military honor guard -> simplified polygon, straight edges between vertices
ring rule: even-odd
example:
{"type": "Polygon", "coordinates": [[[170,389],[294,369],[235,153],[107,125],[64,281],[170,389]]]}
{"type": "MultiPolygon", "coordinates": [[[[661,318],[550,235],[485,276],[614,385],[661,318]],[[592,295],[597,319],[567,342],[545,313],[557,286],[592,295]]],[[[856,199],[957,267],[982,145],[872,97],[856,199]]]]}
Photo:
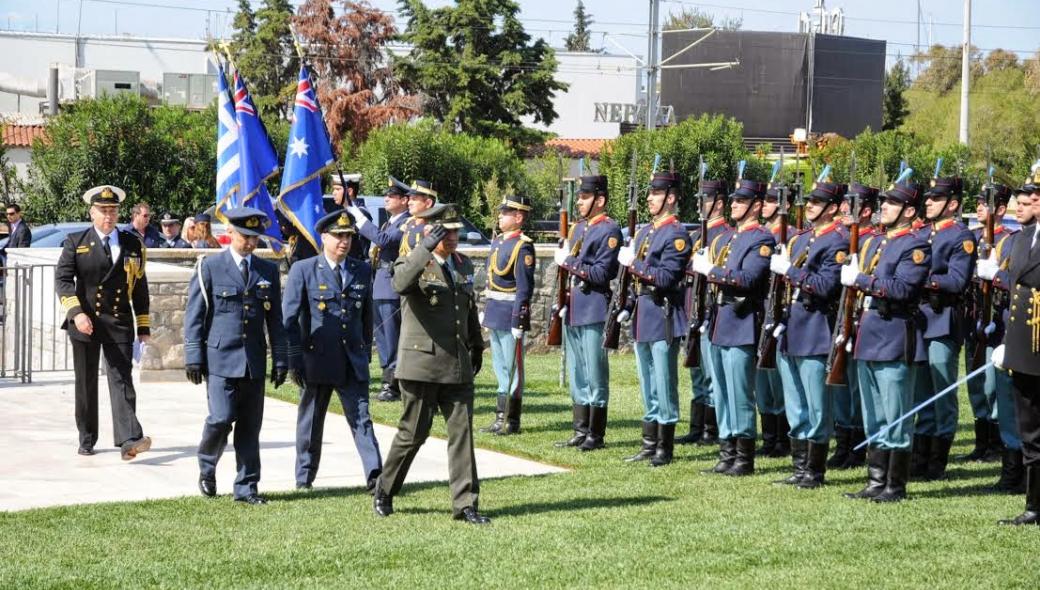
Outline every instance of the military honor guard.
{"type": "MultiPolygon", "coordinates": [[[[918,234],[931,245],[931,266],[919,307],[925,323],[924,337],[928,363],[916,367],[914,403],[919,403],[957,381],[960,361],[960,349],[964,342],[963,309],[965,302],[964,297],[974,273],[977,246],[975,237],[959,219],[960,205],[963,198],[963,181],[957,177],[935,177],[924,196],[923,211],[927,224],[918,234]]],[[[911,476],[934,480],[944,477],[958,421],[958,401],[956,395],[947,395],[918,412],[914,433],[911,476]]]]}
{"type": "Polygon", "coordinates": [[[267,504],[256,488],[260,478],[260,457],[259,434],[263,418],[264,387],[269,337],[272,361],[271,381],[277,389],[285,381],[287,374],[287,343],[282,317],[280,278],[277,265],[253,255],[263,231],[272,222],[262,211],[248,207],[239,207],[225,211],[231,243],[227,249],[200,260],[189,286],[188,304],[185,316],[184,347],[187,380],[197,385],[207,381],[208,412],[198,450],[200,492],[207,497],[217,495],[216,468],[233,426],[237,469],[233,499],[252,505],[267,504]]]}
{"type": "Polygon", "coordinates": [[[400,391],[394,373],[397,363],[397,351],[401,324],[400,311],[400,298],[391,286],[391,274],[392,266],[399,256],[404,235],[402,230],[409,218],[408,209],[408,186],[391,177],[388,188],[384,194],[384,207],[389,217],[383,224],[378,227],[353,206],[347,208],[357,224],[357,231],[372,243],[371,257],[375,270],[375,277],[372,291],[375,313],[375,337],[382,370],[382,384],[378,399],[382,401],[396,401],[400,399],[400,391]]]}
{"type": "Polygon", "coordinates": [[[407,193],[407,205],[408,217],[400,228],[402,235],[399,248],[399,257],[407,256],[414,247],[418,245],[425,234],[424,225],[426,219],[418,214],[437,204],[438,193],[434,190],[430,181],[420,180],[414,180],[407,193]]]}
{"type": "MultiPolygon", "coordinates": [[[[908,168],[883,196],[880,221],[887,231],[870,242],[860,254],[852,254],[841,270],[842,285],[856,288],[864,295],[863,310],[860,317],[854,351],[865,426],[868,436],[875,435],[910,409],[914,389],[912,364],[926,359],[922,333],[917,324],[918,308],[931,267],[931,245],[912,231],[912,224],[922,200],[922,186],[905,180],[912,171],[908,168]],[[860,266],[859,257],[862,253],[864,265],[860,266]]],[[[910,465],[910,451],[913,429],[908,420],[888,430],[868,446],[868,484],[858,492],[846,494],[850,498],[871,499],[877,502],[891,502],[906,499],[910,465]]]]}
{"type": "Polygon", "coordinates": [[[498,226],[501,233],[493,239],[488,259],[487,287],[484,292],[485,308],[481,318],[481,325],[489,329],[493,368],[497,382],[497,402],[494,422],[480,431],[501,435],[516,434],[520,431],[524,382],[524,332],[530,328],[530,301],[534,287],[535,253],[532,240],[521,231],[533,208],[527,196],[507,196],[499,208],[498,226]]]}
{"type": "Polygon", "coordinates": [[[684,305],[684,273],[691,251],[690,238],[676,214],[682,181],[679,175],[672,173],[655,173],[652,178],[646,201],[652,221],[639,228],[630,244],[619,249],[617,258],[620,264],[628,268],[634,280],[634,292],[621,315],[632,318],[632,330],[640,387],[644,406],[643,429],[643,448],[629,460],[649,460],[651,466],[657,467],[669,464],[673,457],[675,428],[679,418],[678,399],[678,358],[679,342],[687,327],[684,305]]]}
{"type": "Polygon", "coordinates": [[[788,318],[786,330],[780,336],[778,360],[778,370],[782,378],[784,401],[791,429],[791,451],[795,473],[782,482],[809,489],[824,485],[830,439],[833,433],[834,387],[826,385],[827,371],[827,358],[832,346],[831,336],[841,292],[840,273],[848,254],[849,238],[845,228],[836,217],[847,189],[845,185],[832,182],[816,182],[808,198],[805,215],[813,228],[790,239],[790,248],[784,247],[770,259],[770,270],[788,281],[788,318]]]}
{"type": "Polygon", "coordinates": [[[91,228],[71,234],[65,239],[55,270],[55,289],[67,317],[61,325],[70,338],[75,372],[75,417],[79,435],[79,455],[94,455],[98,436],[98,372],[100,356],[104,352],[112,413],[114,445],[121,450],[122,460],[129,460],[151,448],[151,439],[144,434],[136,415],[136,392],[131,378],[133,341],[147,342],[150,337],[149,292],[145,269],[145,249],[140,240],[130,233],[116,228],[120,205],[126,197],[124,190],[104,184],[83,193],[83,200],[90,205],[91,228]]]}
{"type": "Polygon", "coordinates": [[[567,370],[573,406],[574,435],[563,446],[577,447],[584,452],[603,448],[608,411],[610,389],[608,358],[602,345],[604,329],[611,297],[611,282],[618,272],[617,252],[622,242],[622,235],[618,224],[606,214],[608,184],[606,176],[583,176],[580,183],[577,198],[577,210],[582,219],[571,230],[563,246],[554,252],[555,263],[570,274],[569,297],[564,311],[567,370]]]}
{"type": "MultiPolygon", "coordinates": [[[[332,201],[325,201],[325,213],[331,213],[349,207],[355,208],[356,212],[371,221],[372,216],[363,203],[359,200],[362,177],[360,173],[345,174],[333,173],[329,178],[332,189],[332,201]]],[[[362,236],[357,236],[353,239],[349,256],[358,259],[364,259],[369,252],[370,244],[369,240],[362,236]]],[[[321,245],[317,244],[318,249],[321,250],[321,245]]]]}
{"type": "Polygon", "coordinates": [[[757,340],[768,282],[770,258],[774,252],[775,241],[771,233],[758,222],[767,187],[765,183],[741,178],[735,192],[731,196],[731,215],[736,227],[728,242],[714,259],[708,251],[694,255],[693,270],[707,277],[715,288],[716,302],[711,329],[712,373],[713,392],[719,424],[720,449],[718,462],[709,472],[737,476],[751,475],[754,471],[755,445],[757,436],[754,391],[757,340]]]}
{"type": "Polygon", "coordinates": [[[375,490],[373,507],[376,514],[384,518],[393,512],[392,498],[400,491],[412,462],[429,434],[435,414],[440,413],[445,417],[448,440],[448,467],[454,518],[472,524],[487,524],[490,520],[478,512],[479,484],[475,463],[472,430],[474,390],[473,380],[482,363],[483,341],[477,314],[473,263],[469,258],[456,252],[461,219],[453,204],[439,204],[418,213],[424,221],[424,236],[409,253],[395,261],[391,284],[401,296],[402,324],[397,375],[401,388],[403,411],[399,426],[375,490]]]}
{"type": "Polygon", "coordinates": [[[158,247],[167,248],[192,248],[191,244],[185,240],[180,235],[182,225],[180,219],[168,212],[163,214],[160,223],[162,230],[162,237],[158,247]]]}
{"type": "Polygon", "coordinates": [[[301,390],[298,408],[296,448],[296,485],[298,489],[311,489],[320,463],[325,418],[333,390],[338,395],[362,463],[363,473],[369,489],[373,488],[383,466],[369,411],[368,391],[373,322],[371,287],[372,269],[368,262],[347,256],[356,231],[352,214],[343,210],[325,215],[314,226],[322,241],[322,254],[291,266],[283,299],[283,315],[288,351],[289,376],[301,390]]]}

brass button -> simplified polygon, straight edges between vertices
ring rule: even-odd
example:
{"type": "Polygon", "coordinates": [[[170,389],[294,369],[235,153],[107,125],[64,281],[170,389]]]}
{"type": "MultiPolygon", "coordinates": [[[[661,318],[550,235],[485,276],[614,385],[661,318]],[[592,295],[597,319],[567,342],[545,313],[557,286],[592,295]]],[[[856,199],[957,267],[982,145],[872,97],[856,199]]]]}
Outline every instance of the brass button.
{"type": "Polygon", "coordinates": [[[246,339],[247,337],[248,336],[244,333],[241,335],[242,339],[246,339]]]}
{"type": "Polygon", "coordinates": [[[248,324],[248,319],[244,320],[243,319],[243,324],[248,324]]]}
{"type": "Polygon", "coordinates": [[[245,306],[244,304],[244,309],[247,310],[251,309],[250,308],[250,307],[247,303],[245,306]]]}
{"type": "Polygon", "coordinates": [[[116,292],[117,294],[121,293],[121,289],[117,289],[116,292]]]}

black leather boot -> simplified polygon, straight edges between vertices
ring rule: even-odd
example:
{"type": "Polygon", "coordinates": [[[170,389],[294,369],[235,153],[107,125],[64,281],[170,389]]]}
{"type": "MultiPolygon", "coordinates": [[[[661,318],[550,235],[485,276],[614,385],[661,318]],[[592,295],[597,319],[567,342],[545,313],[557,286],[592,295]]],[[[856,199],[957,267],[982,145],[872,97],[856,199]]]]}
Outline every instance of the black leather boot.
{"type": "Polygon", "coordinates": [[[516,434],[519,434],[521,429],[522,398],[510,397],[507,398],[507,406],[505,414],[505,425],[495,432],[496,435],[504,436],[516,434]]]}
{"type": "Polygon", "coordinates": [[[989,440],[988,451],[982,460],[985,462],[993,462],[1002,460],[1003,452],[1005,448],[1000,432],[999,422],[995,421],[987,421],[989,430],[989,440]]]}
{"type": "Polygon", "coordinates": [[[989,424],[988,420],[975,418],[974,423],[974,429],[975,441],[973,450],[969,453],[958,458],[961,461],[982,461],[989,451],[990,434],[989,433],[989,424]]]}
{"type": "Polygon", "coordinates": [[[675,444],[694,444],[701,440],[704,434],[705,408],[707,407],[697,402],[691,401],[690,406],[690,428],[688,434],[675,439],[675,444]]]}
{"type": "Polygon", "coordinates": [[[705,406],[705,418],[703,435],[698,445],[711,446],[719,444],[720,440],[718,437],[719,432],[715,407],[705,406]]]}
{"type": "Polygon", "coordinates": [[[373,502],[373,509],[376,515],[383,517],[390,516],[394,511],[392,504],[392,496],[383,492],[381,482],[377,479],[374,487],[373,502]]]}
{"type": "Polygon", "coordinates": [[[777,415],[765,414],[760,414],[762,445],[757,451],[757,454],[761,456],[770,456],[775,450],[777,439],[777,415]]]}
{"type": "Polygon", "coordinates": [[[991,487],[994,491],[1008,493],[1023,493],[1025,490],[1025,469],[1023,463],[1023,454],[1021,450],[1005,449],[1003,455],[1000,476],[997,482],[991,487]]]}
{"type": "Polygon", "coordinates": [[[827,456],[829,448],[829,441],[820,443],[809,441],[805,474],[801,480],[796,484],[798,488],[807,489],[814,489],[825,485],[825,474],[827,467],[827,456]]]}
{"type": "Polygon", "coordinates": [[[870,446],[866,456],[868,479],[866,486],[857,492],[844,494],[845,498],[856,499],[872,499],[876,497],[884,491],[887,481],[887,472],[890,461],[890,451],[870,446]]]}
{"type": "Polygon", "coordinates": [[[793,474],[784,479],[775,481],[776,484],[795,485],[799,483],[806,474],[808,455],[808,441],[800,439],[790,439],[793,474]]]}
{"type": "Polygon", "coordinates": [[[659,467],[669,464],[672,460],[673,456],[674,442],[675,424],[659,424],[657,429],[658,437],[656,451],[650,461],[651,467],[659,467]]]}
{"type": "Polygon", "coordinates": [[[848,457],[844,465],[839,467],[839,469],[852,469],[862,467],[866,461],[867,447],[862,447],[857,450],[857,447],[866,440],[866,435],[863,428],[852,428],[850,432],[848,457]]]}
{"type": "Polygon", "coordinates": [[[506,402],[506,396],[498,396],[496,402],[496,411],[494,421],[488,426],[484,427],[479,430],[479,432],[497,434],[504,426],[506,402]]]}
{"type": "Polygon", "coordinates": [[[946,469],[948,464],[950,451],[953,441],[952,437],[948,439],[945,438],[933,437],[931,443],[927,472],[925,479],[929,481],[934,481],[946,478],[946,469]]]}
{"type": "Polygon", "coordinates": [[[842,468],[848,460],[851,440],[851,430],[843,427],[836,427],[834,435],[835,443],[835,449],[833,455],[826,461],[826,466],[830,468],[842,468]]]}
{"type": "Polygon", "coordinates": [[[785,411],[776,416],[777,422],[777,443],[773,452],[769,456],[774,458],[787,457],[791,451],[791,440],[789,436],[790,428],[785,411]]]}
{"type": "Polygon", "coordinates": [[[731,467],[724,474],[730,476],[746,476],[754,474],[755,460],[755,440],[750,438],[736,438],[736,457],[731,467]]]}
{"type": "Polygon", "coordinates": [[[719,439],[719,454],[717,463],[712,468],[700,471],[701,473],[710,474],[719,474],[724,473],[732,467],[736,457],[736,446],[735,439],[719,439]]]}
{"type": "Polygon", "coordinates": [[[928,466],[931,450],[931,445],[932,437],[924,435],[914,435],[912,443],[912,455],[910,471],[911,478],[924,478],[927,474],[928,466]]]}
{"type": "Polygon", "coordinates": [[[872,500],[880,503],[901,501],[907,498],[906,486],[909,476],[911,453],[907,450],[891,450],[889,456],[889,462],[886,477],[885,489],[872,500]]]}
{"type": "Polygon", "coordinates": [[[588,435],[579,447],[581,451],[585,452],[600,449],[604,447],[605,429],[607,421],[607,406],[601,407],[592,406],[590,409],[589,429],[588,435]]]}
{"type": "Polygon", "coordinates": [[[625,458],[625,462],[633,462],[646,460],[655,454],[657,443],[657,422],[642,422],[642,446],[639,452],[629,457],[625,458]]]}
{"type": "Polygon", "coordinates": [[[1040,524],[1040,467],[1031,466],[1026,468],[1026,507],[1024,512],[1013,519],[1001,520],[999,524],[1016,525],[1036,525],[1040,524]]]}
{"type": "Polygon", "coordinates": [[[554,443],[557,448],[579,446],[584,442],[589,431],[590,413],[591,411],[590,406],[575,404],[572,407],[572,411],[574,430],[573,436],[566,441],[554,443]]]}

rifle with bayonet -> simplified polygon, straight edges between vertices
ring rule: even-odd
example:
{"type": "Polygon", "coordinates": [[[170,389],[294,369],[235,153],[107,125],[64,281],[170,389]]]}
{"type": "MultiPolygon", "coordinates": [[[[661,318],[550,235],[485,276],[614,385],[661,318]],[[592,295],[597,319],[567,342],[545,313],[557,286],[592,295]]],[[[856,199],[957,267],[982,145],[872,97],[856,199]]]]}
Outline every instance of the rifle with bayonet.
{"type": "MultiPolygon", "coordinates": [[[[547,334],[546,345],[551,346],[561,346],[563,337],[564,310],[569,301],[570,273],[561,266],[557,270],[556,283],[557,281],[556,300],[552,308],[552,314],[547,334]]],[[[569,188],[564,188],[563,171],[561,166],[561,178],[558,190],[559,204],[559,247],[563,248],[567,241],[569,230],[568,212],[569,208],[569,188]]]]}
{"type": "MultiPolygon", "coordinates": [[[[700,345],[700,330],[706,318],[707,279],[696,272],[691,277],[688,271],[687,278],[691,301],[689,323],[686,337],[684,367],[691,368],[699,367],[701,358],[700,345]]],[[[708,241],[708,216],[710,212],[705,212],[706,195],[700,187],[706,177],[707,166],[702,155],[699,162],[699,175],[697,199],[700,218],[700,236],[701,248],[710,248],[708,241]]]]}
{"type": "MultiPolygon", "coordinates": [[[[975,347],[973,351],[971,368],[976,369],[984,365],[988,338],[986,331],[992,321],[993,301],[993,289],[992,280],[982,280],[979,286],[979,305],[977,317],[975,347]]],[[[987,165],[988,183],[985,188],[986,204],[987,213],[982,242],[979,247],[979,259],[989,258],[994,248],[995,236],[995,213],[996,205],[995,201],[996,191],[994,184],[994,170],[992,166],[987,165]]]]}
{"type": "MultiPolygon", "coordinates": [[[[832,345],[826,364],[826,385],[846,385],[848,356],[852,349],[852,343],[856,322],[856,312],[858,292],[854,287],[843,286],[838,310],[832,336],[832,345]]],[[[851,214],[853,221],[849,229],[849,257],[859,251],[859,220],[862,203],[859,193],[850,193],[852,200],[851,214]]],[[[850,191],[855,181],[856,165],[855,151],[853,152],[850,166],[849,185],[850,191]]]]}
{"type": "MultiPolygon", "coordinates": [[[[621,324],[619,317],[627,302],[632,280],[631,274],[628,267],[621,266],[618,277],[618,287],[611,302],[604,329],[603,347],[615,351],[619,346],[621,324]]],[[[628,212],[626,246],[632,245],[634,241],[637,219],[638,193],[636,172],[637,152],[633,149],[628,191],[628,212]]]]}
{"type": "MultiPolygon", "coordinates": [[[[779,328],[783,321],[785,306],[784,296],[786,291],[786,278],[771,272],[765,311],[765,316],[761,330],[758,345],[758,356],[757,367],[761,369],[776,369],[776,347],[779,328]]],[[[778,184],[777,188],[778,196],[778,216],[779,230],[778,241],[775,252],[779,252],[787,243],[788,223],[788,204],[786,187],[778,184]]],[[[782,166],[782,151],[781,159],[774,164],[770,183],[777,182],[782,166]]]]}

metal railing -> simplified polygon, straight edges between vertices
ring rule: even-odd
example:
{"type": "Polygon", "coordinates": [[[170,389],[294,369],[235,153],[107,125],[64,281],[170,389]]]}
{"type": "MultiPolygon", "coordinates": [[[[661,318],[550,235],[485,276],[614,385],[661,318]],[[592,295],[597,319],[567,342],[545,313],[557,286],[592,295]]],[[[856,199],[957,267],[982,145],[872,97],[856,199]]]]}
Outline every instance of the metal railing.
{"type": "Polygon", "coordinates": [[[26,384],[32,382],[32,374],[39,372],[67,371],[72,369],[71,347],[61,325],[65,317],[64,309],[60,305],[54,286],[55,265],[16,265],[8,267],[0,267],[0,378],[15,378],[26,384]]]}

